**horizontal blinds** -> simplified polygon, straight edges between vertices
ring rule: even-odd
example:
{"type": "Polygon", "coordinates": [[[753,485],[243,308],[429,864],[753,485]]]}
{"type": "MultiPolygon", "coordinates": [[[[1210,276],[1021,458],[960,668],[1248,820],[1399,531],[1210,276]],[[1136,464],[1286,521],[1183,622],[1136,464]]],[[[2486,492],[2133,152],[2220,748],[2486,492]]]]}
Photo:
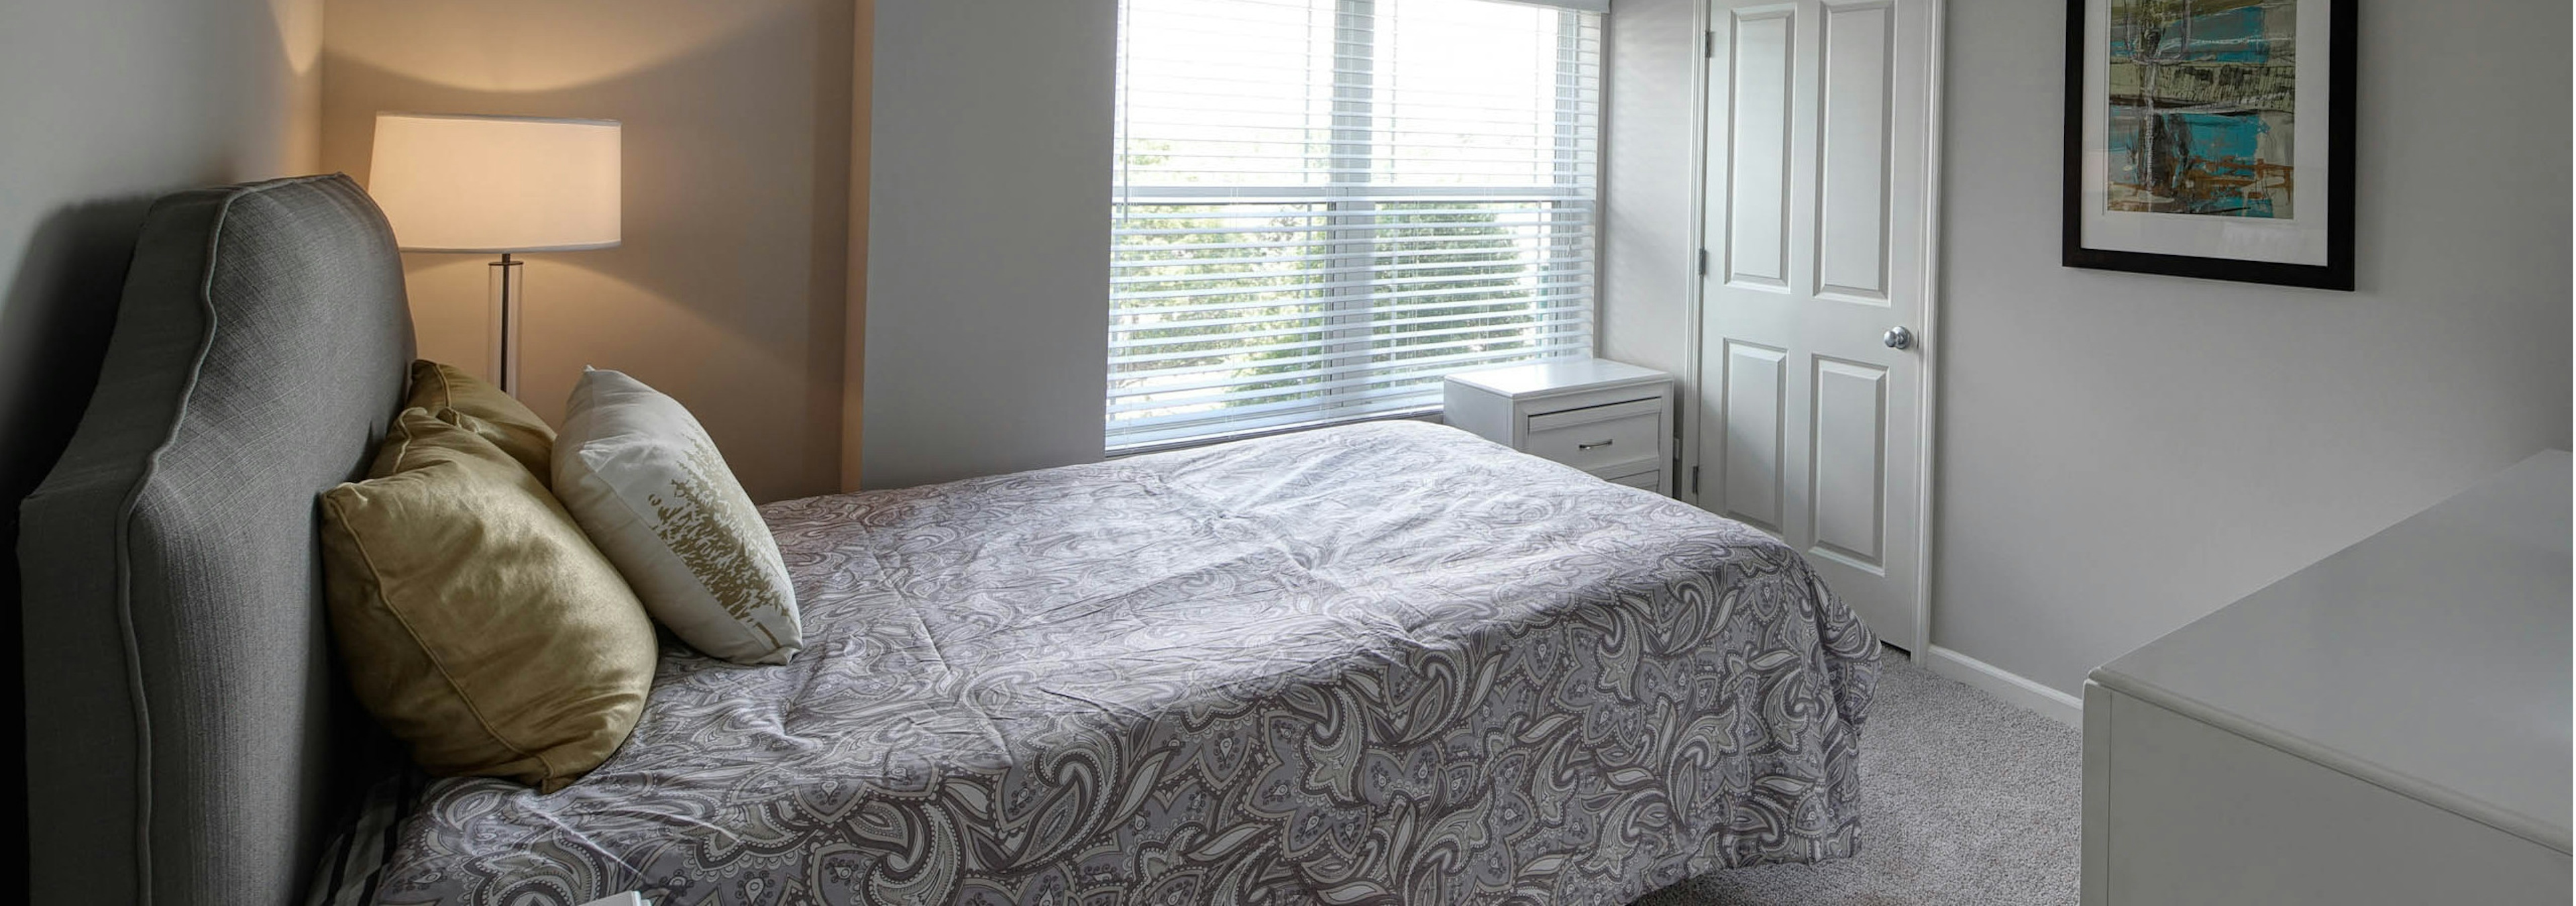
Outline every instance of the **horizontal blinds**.
{"type": "Polygon", "coordinates": [[[1589,353],[1592,335],[1601,46],[1600,15],[1565,7],[1482,0],[1125,0],[1121,3],[1106,444],[1113,452],[1436,407],[1442,378],[1452,372],[1589,353]]]}
{"type": "Polygon", "coordinates": [[[1494,2],[1515,3],[1552,8],[1607,13],[1611,11],[1611,0],[1494,0],[1494,2]]]}

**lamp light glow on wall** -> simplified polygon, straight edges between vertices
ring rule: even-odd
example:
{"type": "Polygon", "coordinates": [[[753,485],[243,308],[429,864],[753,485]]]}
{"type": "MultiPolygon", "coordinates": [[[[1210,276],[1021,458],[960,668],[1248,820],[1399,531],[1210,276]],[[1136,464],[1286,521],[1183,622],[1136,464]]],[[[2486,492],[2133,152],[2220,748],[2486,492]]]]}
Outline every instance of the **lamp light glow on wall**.
{"type": "Polygon", "coordinates": [[[617,121],[447,114],[378,113],[368,191],[386,213],[402,251],[498,253],[501,258],[491,265],[491,360],[497,386],[514,396],[518,393],[521,286],[518,253],[599,249],[620,245],[621,127],[617,121]]]}

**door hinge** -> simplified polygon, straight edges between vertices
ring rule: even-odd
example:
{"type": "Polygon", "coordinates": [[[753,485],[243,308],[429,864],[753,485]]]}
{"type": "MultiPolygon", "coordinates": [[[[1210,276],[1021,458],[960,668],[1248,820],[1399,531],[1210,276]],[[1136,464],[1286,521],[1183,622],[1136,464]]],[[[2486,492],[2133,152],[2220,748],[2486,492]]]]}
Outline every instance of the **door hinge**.
{"type": "Polygon", "coordinates": [[[1698,275],[1705,276],[1709,273],[1709,252],[1704,248],[1697,251],[1696,270],[1698,275]]]}
{"type": "Polygon", "coordinates": [[[1690,493],[1696,495],[1700,493],[1700,475],[1701,467],[1695,465],[1690,468],[1690,493]]]}
{"type": "Polygon", "coordinates": [[[1717,40],[1717,31],[1711,30],[1704,34],[1704,56],[1708,58],[1714,57],[1717,40]]]}

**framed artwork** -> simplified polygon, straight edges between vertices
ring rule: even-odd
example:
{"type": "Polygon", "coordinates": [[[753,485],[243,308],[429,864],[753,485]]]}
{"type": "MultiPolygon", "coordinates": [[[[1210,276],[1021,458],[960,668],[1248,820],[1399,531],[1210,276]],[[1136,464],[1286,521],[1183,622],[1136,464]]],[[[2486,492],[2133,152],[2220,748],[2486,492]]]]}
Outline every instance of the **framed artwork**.
{"type": "Polygon", "coordinates": [[[2065,124],[2063,264],[2071,266],[2342,290],[2352,289],[2356,15],[2353,0],[2069,0],[2065,124]]]}

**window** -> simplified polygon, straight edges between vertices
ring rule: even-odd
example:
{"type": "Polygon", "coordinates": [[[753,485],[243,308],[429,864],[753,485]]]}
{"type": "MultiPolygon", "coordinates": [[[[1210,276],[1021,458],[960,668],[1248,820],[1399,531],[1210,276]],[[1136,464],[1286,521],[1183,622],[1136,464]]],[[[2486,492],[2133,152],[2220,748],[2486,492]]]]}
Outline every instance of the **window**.
{"type": "Polygon", "coordinates": [[[1437,408],[1445,373],[1589,353],[1592,340],[1601,14],[1494,0],[1121,0],[1116,113],[1107,449],[1121,452],[1437,408]]]}

